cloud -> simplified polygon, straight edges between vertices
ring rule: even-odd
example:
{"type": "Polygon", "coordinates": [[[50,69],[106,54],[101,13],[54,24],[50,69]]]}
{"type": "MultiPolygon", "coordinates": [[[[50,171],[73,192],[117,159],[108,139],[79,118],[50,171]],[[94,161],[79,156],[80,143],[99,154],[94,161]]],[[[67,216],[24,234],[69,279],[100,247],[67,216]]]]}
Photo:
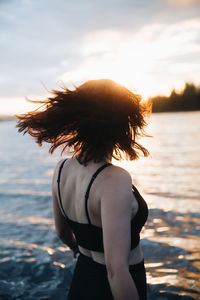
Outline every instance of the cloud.
{"type": "Polygon", "coordinates": [[[5,84],[7,80],[8,80],[6,76],[0,75],[0,84],[5,84]]]}
{"type": "Polygon", "coordinates": [[[56,78],[65,71],[74,67],[83,60],[82,54],[80,52],[80,45],[82,37],[95,30],[113,30],[133,28],[136,30],[151,20],[156,12],[159,8],[154,6],[152,1],[143,0],[139,3],[133,0],[89,1],[66,1],[62,0],[58,2],[51,0],[37,1],[27,0],[0,1],[0,44],[1,52],[0,63],[1,65],[0,76],[8,78],[7,82],[0,86],[1,96],[26,95],[35,91],[42,92],[40,81],[44,81],[49,86],[55,85],[56,78]]]}
{"type": "Polygon", "coordinates": [[[47,0],[40,1],[30,0],[13,0],[11,1],[0,1],[0,46],[1,50],[0,63],[0,96],[22,96],[34,93],[42,94],[46,93],[42,85],[41,80],[49,89],[58,87],[57,81],[62,78],[76,79],[77,71],[82,77],[85,69],[91,70],[91,76],[98,71],[103,75],[103,65],[107,75],[111,74],[111,65],[114,70],[120,67],[125,71],[127,48],[131,57],[131,50],[134,54],[130,61],[130,65],[139,64],[141,60],[136,59],[140,53],[146,58],[142,60],[140,74],[144,68],[150,73],[159,69],[160,78],[166,82],[165,71],[169,54],[174,57],[194,52],[198,46],[196,25],[182,28],[184,22],[200,14],[196,8],[176,10],[170,5],[168,0],[164,1],[156,0],[100,0],[89,0],[61,1],[47,0]],[[118,61],[124,54],[124,60],[118,61]]]}
{"type": "Polygon", "coordinates": [[[179,8],[181,7],[182,8],[192,7],[193,6],[200,5],[200,0],[175,0],[177,1],[172,0],[168,0],[168,2],[171,6],[179,8]]]}
{"type": "Polygon", "coordinates": [[[180,85],[179,79],[186,81],[187,77],[197,76],[200,64],[200,44],[198,40],[200,29],[200,18],[190,20],[167,25],[164,23],[157,23],[143,27],[135,33],[134,29],[132,32],[124,30],[96,31],[91,32],[84,36],[80,45],[80,51],[84,60],[58,77],[70,85],[74,83],[79,84],[87,79],[98,78],[111,78],[131,88],[136,87],[144,96],[161,92],[168,93],[175,82],[180,85]],[[158,84],[155,82],[160,82],[163,78],[164,84],[158,84]],[[197,59],[192,59],[195,55],[197,59]]]}

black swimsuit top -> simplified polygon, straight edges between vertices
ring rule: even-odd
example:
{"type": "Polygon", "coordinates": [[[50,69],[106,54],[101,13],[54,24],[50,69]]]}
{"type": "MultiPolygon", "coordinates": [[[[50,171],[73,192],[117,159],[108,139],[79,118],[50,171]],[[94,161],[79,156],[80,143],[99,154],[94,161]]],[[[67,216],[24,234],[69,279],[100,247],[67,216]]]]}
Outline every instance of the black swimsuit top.
{"type": "MultiPolygon", "coordinates": [[[[100,167],[94,174],[91,179],[86,192],[85,197],[85,207],[86,215],[89,223],[82,223],[74,221],[68,218],[63,208],[62,201],[61,202],[60,182],[61,172],[66,159],[65,159],[60,166],[57,180],[58,186],[58,195],[59,205],[62,213],[70,227],[76,238],[78,245],[89,250],[93,251],[104,252],[103,239],[103,234],[102,227],[97,226],[92,224],[89,216],[87,204],[88,203],[89,193],[93,182],[97,176],[103,169],[112,164],[107,163],[100,167]]],[[[148,209],[147,204],[134,185],[132,185],[133,191],[138,203],[138,211],[134,217],[131,221],[131,249],[136,248],[139,243],[140,239],[140,232],[146,221],[148,216],[148,209]]]]}

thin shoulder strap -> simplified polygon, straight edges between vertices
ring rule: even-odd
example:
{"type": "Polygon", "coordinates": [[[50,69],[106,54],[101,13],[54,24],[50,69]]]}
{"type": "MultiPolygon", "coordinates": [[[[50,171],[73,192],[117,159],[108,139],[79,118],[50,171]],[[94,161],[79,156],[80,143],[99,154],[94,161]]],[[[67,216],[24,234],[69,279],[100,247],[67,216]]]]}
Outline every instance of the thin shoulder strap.
{"type": "Polygon", "coordinates": [[[61,197],[60,184],[61,172],[65,162],[66,162],[67,159],[64,159],[61,164],[59,168],[58,176],[57,180],[58,192],[58,200],[60,209],[62,213],[65,218],[67,217],[64,210],[62,203],[61,197]]]}
{"type": "Polygon", "coordinates": [[[92,185],[95,179],[102,170],[110,165],[111,165],[111,163],[107,163],[103,165],[99,168],[97,170],[93,175],[89,183],[85,196],[85,209],[87,218],[90,225],[92,224],[89,216],[88,207],[88,203],[89,193],[92,185]]]}
{"type": "Polygon", "coordinates": [[[140,194],[138,190],[135,186],[136,185],[132,184],[132,189],[135,193],[140,194]]]}

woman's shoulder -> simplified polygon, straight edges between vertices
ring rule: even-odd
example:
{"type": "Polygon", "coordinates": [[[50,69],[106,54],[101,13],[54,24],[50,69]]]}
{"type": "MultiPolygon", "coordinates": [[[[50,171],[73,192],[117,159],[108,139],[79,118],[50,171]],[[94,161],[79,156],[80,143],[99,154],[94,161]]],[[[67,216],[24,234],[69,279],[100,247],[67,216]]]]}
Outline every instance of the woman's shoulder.
{"type": "Polygon", "coordinates": [[[99,193],[101,199],[107,199],[107,198],[111,199],[115,198],[114,202],[115,202],[117,198],[131,198],[132,190],[132,180],[131,176],[128,171],[121,167],[114,165],[112,165],[107,168],[106,169],[104,175],[100,181],[100,185],[98,185],[98,195],[99,193]]]}
{"type": "Polygon", "coordinates": [[[132,179],[130,173],[125,169],[119,166],[114,165],[110,165],[110,167],[106,169],[104,180],[107,181],[114,181],[116,184],[116,180],[118,182],[125,182],[130,184],[131,183],[132,185],[132,179]]]}
{"type": "Polygon", "coordinates": [[[131,176],[128,171],[121,167],[112,165],[110,168],[107,168],[106,173],[101,184],[101,190],[99,189],[100,200],[102,212],[102,214],[111,216],[113,213],[113,211],[121,218],[124,213],[127,219],[127,215],[131,213],[133,204],[132,181],[131,176]]]}

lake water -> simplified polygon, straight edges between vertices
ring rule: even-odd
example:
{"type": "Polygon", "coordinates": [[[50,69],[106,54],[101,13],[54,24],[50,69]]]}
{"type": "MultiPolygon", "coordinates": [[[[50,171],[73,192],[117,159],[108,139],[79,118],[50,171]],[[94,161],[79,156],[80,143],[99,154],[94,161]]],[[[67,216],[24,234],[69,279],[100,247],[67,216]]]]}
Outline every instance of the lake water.
{"type": "MultiPolygon", "coordinates": [[[[130,172],[134,182],[148,203],[149,209],[149,216],[148,221],[141,235],[142,239],[141,243],[145,258],[148,284],[148,299],[200,299],[200,173],[200,112],[186,112],[182,113],[161,113],[152,115],[147,132],[155,137],[145,138],[142,142],[151,151],[151,157],[143,158],[136,162],[124,162],[118,163],[130,172]]],[[[0,122],[0,138],[1,142],[0,153],[0,299],[24,299],[28,300],[41,299],[65,299],[70,283],[75,262],[70,251],[56,236],[53,223],[51,197],[51,177],[56,164],[61,159],[58,151],[53,155],[48,154],[48,144],[39,149],[31,137],[19,135],[15,127],[15,120],[0,122]]]]}

